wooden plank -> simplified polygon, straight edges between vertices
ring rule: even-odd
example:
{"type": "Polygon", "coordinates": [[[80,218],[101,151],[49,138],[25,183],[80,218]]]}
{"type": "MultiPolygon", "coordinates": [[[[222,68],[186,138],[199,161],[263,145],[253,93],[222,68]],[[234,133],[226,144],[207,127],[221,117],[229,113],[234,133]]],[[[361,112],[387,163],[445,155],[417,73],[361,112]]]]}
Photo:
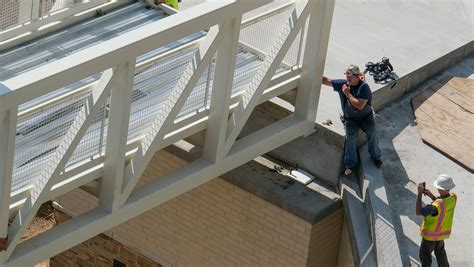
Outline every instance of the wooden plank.
{"type": "Polygon", "coordinates": [[[454,77],[447,83],[451,86],[455,88],[471,99],[474,99],[474,79],[463,78],[459,77],[454,77]]]}
{"type": "Polygon", "coordinates": [[[464,166],[472,172],[474,172],[474,134],[474,115],[441,94],[430,90],[424,90],[412,99],[412,103],[417,121],[419,131],[422,138],[425,142],[437,149],[460,164],[464,166]]]}
{"type": "Polygon", "coordinates": [[[465,78],[459,77],[445,77],[441,79],[441,82],[448,84],[464,95],[472,99],[474,99],[474,79],[465,78]]]}
{"type": "Polygon", "coordinates": [[[468,79],[463,78],[455,79],[459,77],[453,77],[448,80],[442,79],[441,83],[437,83],[430,88],[434,91],[442,95],[450,100],[456,104],[467,110],[471,113],[474,113],[474,87],[469,88],[468,79]]]}

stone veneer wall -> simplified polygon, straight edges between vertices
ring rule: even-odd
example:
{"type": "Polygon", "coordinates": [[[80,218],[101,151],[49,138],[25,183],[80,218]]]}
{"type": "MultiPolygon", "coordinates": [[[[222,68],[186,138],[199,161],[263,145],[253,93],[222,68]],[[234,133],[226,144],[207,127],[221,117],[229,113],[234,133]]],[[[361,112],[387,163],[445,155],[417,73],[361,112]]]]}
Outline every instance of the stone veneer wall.
{"type": "MultiPolygon", "coordinates": [[[[341,208],[314,225],[220,178],[216,178],[130,220],[110,230],[106,234],[118,240],[126,240],[127,244],[163,265],[194,266],[232,266],[236,265],[281,266],[336,266],[343,216],[341,208]]],[[[165,174],[185,164],[185,161],[163,150],[157,152],[141,178],[141,185],[151,179],[165,174]]],[[[97,204],[98,200],[79,188],[57,199],[60,204],[74,213],[80,213],[97,204]]]]}
{"type": "Polygon", "coordinates": [[[52,267],[108,267],[113,266],[114,260],[117,260],[127,266],[154,267],[160,267],[163,266],[144,256],[138,251],[120,243],[112,238],[103,234],[101,234],[90,239],[50,259],[49,266],[52,267]]]}

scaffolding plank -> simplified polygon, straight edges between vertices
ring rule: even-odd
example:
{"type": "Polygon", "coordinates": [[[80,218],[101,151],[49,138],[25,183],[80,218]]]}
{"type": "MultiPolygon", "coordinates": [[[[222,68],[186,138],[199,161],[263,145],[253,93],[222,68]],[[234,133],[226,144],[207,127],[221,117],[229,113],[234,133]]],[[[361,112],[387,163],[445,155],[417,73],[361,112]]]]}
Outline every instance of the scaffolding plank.
{"type": "Polygon", "coordinates": [[[424,142],[429,144],[468,169],[474,173],[474,157],[473,153],[474,149],[474,114],[464,107],[472,108],[473,100],[471,90],[471,81],[462,81],[457,78],[455,87],[449,81],[441,87],[422,91],[412,99],[412,103],[420,134],[424,142]]]}

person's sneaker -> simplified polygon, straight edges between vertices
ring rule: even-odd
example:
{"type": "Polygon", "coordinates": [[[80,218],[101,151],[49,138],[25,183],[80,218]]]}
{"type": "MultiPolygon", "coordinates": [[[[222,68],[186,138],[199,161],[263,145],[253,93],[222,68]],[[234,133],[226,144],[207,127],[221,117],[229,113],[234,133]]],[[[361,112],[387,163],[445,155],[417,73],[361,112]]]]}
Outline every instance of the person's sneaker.
{"type": "Polygon", "coordinates": [[[381,168],[382,162],[383,161],[379,159],[375,159],[373,160],[375,165],[377,168],[381,168]]]}
{"type": "Polygon", "coordinates": [[[352,172],[351,168],[346,168],[344,172],[345,177],[346,176],[350,176],[352,173],[352,172]]]}

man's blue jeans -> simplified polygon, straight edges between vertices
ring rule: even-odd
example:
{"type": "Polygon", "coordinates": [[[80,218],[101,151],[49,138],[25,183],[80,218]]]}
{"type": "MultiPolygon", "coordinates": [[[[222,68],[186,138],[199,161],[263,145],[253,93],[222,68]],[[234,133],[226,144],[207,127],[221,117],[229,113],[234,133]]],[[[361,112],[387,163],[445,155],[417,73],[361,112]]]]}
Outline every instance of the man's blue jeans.
{"type": "Polygon", "coordinates": [[[345,138],[345,142],[344,161],[346,168],[351,168],[356,166],[358,161],[357,150],[358,138],[359,130],[363,130],[366,135],[368,140],[368,147],[369,153],[372,159],[377,160],[381,159],[381,153],[378,144],[378,138],[375,126],[374,117],[372,114],[362,119],[358,120],[350,119],[345,119],[344,125],[346,134],[345,138]]]}

